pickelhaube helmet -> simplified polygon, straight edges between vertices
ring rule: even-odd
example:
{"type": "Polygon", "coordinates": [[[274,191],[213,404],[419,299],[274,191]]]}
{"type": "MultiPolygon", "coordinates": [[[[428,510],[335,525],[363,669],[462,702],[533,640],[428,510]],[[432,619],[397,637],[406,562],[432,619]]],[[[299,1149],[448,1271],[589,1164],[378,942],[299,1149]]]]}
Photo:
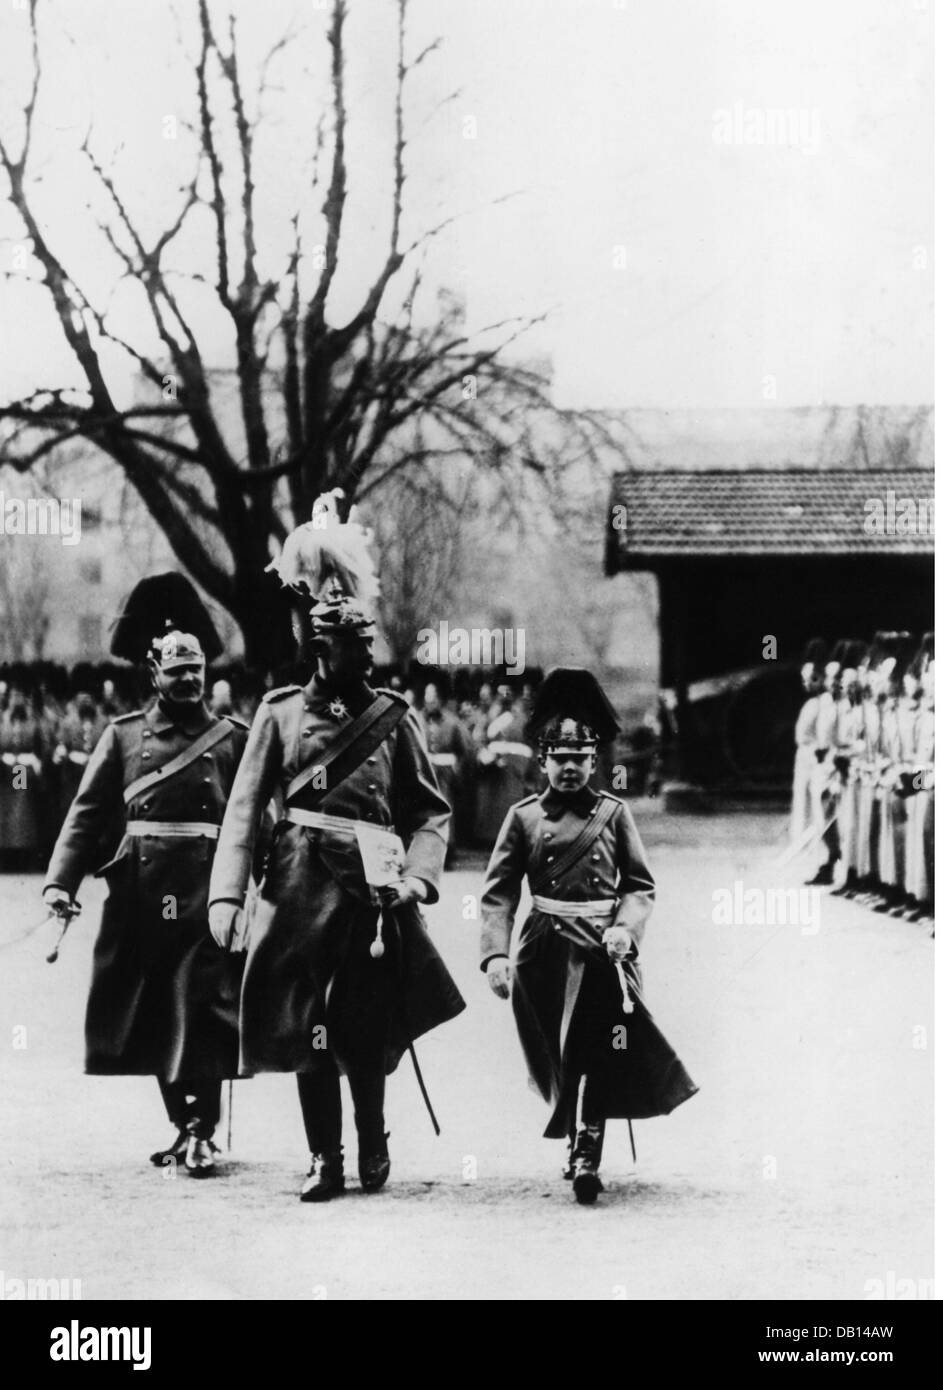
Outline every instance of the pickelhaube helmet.
{"type": "Polygon", "coordinates": [[[615,710],[591,672],[582,668],[557,668],[549,673],[536,692],[533,711],[528,722],[528,735],[537,742],[541,756],[564,753],[584,754],[594,752],[600,743],[609,741],[618,733],[620,726],[615,710]]]}

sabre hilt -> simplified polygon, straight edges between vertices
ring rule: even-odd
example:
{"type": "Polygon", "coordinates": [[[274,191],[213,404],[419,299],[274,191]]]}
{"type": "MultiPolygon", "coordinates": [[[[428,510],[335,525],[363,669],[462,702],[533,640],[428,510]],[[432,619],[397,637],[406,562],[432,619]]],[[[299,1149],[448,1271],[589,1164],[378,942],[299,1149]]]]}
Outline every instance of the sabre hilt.
{"type": "Polygon", "coordinates": [[[81,913],[81,905],[76,901],[70,901],[63,899],[50,904],[49,920],[56,917],[62,923],[58,938],[53,949],[46,958],[46,962],[52,964],[58,960],[60,947],[72,920],[81,913]]]}

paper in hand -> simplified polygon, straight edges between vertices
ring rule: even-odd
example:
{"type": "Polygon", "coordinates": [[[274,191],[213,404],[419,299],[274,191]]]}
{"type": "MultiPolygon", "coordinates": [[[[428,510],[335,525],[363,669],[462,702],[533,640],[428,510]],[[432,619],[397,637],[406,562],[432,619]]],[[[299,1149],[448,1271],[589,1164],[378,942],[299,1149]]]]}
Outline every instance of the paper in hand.
{"type": "Polygon", "coordinates": [[[384,887],[400,880],[405,860],[405,848],[401,839],[393,832],[382,828],[357,825],[356,835],[367,884],[376,887],[384,887]]]}

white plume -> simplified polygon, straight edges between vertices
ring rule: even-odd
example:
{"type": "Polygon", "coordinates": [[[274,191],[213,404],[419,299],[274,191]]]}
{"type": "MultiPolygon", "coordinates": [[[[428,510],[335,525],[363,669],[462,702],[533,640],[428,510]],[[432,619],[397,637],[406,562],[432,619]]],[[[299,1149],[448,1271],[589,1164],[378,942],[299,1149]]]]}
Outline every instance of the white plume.
{"type": "Polygon", "coordinates": [[[298,527],[288,536],[280,556],[266,568],[277,573],[284,586],[307,586],[313,599],[317,599],[328,581],[336,576],[347,595],[368,606],[378,597],[379,587],[376,572],[369,550],[374,534],[358,520],[356,508],[352,507],[347,522],[342,522],[338,516],[337,499],[343,497],[343,489],[338,488],[317,498],[312,511],[312,520],[298,527]]]}

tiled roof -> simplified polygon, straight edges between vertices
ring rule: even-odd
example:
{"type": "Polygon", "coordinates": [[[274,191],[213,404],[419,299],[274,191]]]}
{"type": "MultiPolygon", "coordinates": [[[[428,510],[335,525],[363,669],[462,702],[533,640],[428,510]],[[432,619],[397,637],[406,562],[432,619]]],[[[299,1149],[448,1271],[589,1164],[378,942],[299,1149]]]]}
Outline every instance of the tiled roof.
{"type": "Polygon", "coordinates": [[[614,476],[608,517],[607,572],[639,567],[640,561],[683,556],[927,554],[933,553],[933,471],[929,469],[823,470],[794,469],[773,471],[669,470],[621,473],[614,476]]]}

